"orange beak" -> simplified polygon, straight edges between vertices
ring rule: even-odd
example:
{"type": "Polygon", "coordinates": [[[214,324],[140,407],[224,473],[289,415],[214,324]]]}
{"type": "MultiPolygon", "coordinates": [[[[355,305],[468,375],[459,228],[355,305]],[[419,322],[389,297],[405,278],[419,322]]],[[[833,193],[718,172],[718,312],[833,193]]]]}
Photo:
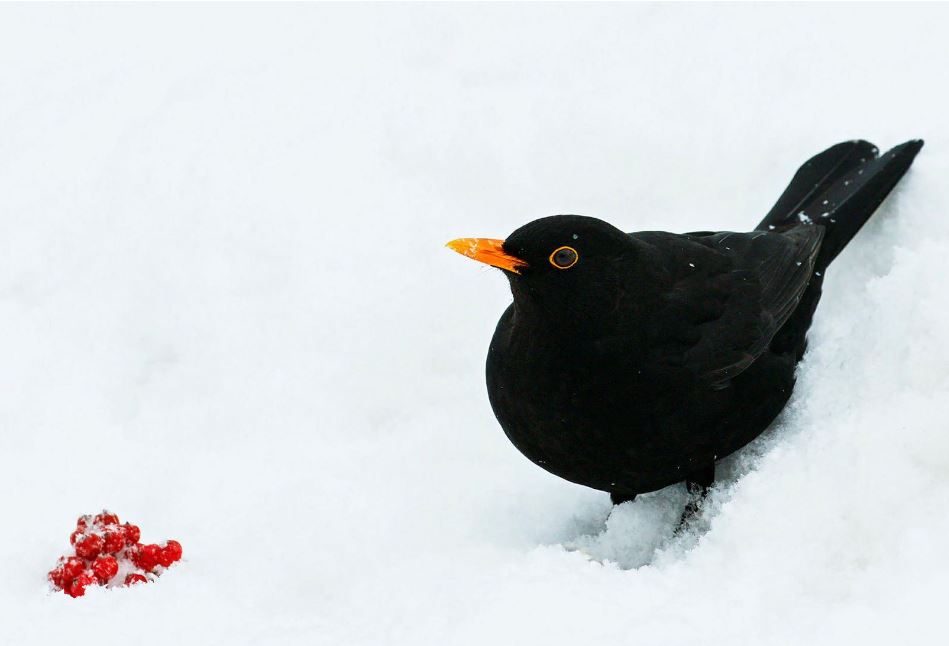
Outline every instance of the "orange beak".
{"type": "Polygon", "coordinates": [[[446,246],[465,256],[486,264],[519,274],[519,269],[528,266],[526,262],[507,253],[503,250],[503,240],[479,238],[460,238],[448,242],[446,246]]]}

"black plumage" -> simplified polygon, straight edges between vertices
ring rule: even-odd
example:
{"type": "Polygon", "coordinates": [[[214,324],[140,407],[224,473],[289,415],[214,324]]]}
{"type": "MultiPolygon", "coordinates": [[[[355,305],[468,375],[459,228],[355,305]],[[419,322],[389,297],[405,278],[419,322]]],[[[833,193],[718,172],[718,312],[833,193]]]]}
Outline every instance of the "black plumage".
{"type": "Polygon", "coordinates": [[[752,232],[627,233],[594,218],[571,215],[553,216],[529,223],[503,240],[464,239],[449,243],[455,250],[504,270],[515,298],[499,321],[487,358],[487,387],[493,409],[508,438],[528,459],[562,478],[611,493],[615,503],[684,480],[698,490],[712,485],[715,463],[757,437],[783,409],[793,389],[795,366],[806,349],[806,334],[820,296],[824,272],[904,174],[924,142],[915,139],[882,155],[865,140],[841,143],[805,162],[770,212],[752,232]]]}

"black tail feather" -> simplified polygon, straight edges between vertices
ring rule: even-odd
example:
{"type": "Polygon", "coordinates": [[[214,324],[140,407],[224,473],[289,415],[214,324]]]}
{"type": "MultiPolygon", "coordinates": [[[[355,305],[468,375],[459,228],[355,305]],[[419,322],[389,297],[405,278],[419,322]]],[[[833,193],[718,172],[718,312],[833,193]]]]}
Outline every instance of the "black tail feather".
{"type": "Polygon", "coordinates": [[[877,157],[878,149],[867,141],[857,140],[836,145],[812,158],[800,168],[776,204],[758,226],[758,230],[784,230],[804,224],[824,225],[826,232],[815,266],[816,270],[823,271],[855,235],[906,172],[923,144],[923,140],[913,140],[900,145],[877,157]]]}
{"type": "Polygon", "coordinates": [[[869,141],[853,140],[835,145],[816,155],[803,164],[795,174],[790,183],[769,212],[756,228],[758,230],[768,230],[769,226],[773,229],[799,224],[798,214],[813,203],[824,192],[845,175],[867,161],[876,158],[879,149],[869,141]]]}

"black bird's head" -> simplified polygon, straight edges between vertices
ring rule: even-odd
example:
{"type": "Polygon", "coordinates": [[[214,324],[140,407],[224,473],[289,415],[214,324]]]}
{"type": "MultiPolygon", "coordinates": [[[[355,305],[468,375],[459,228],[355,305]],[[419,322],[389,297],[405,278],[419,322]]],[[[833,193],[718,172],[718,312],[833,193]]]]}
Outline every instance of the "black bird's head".
{"type": "Polygon", "coordinates": [[[558,215],[535,220],[516,230],[504,240],[477,238],[464,238],[451,241],[446,246],[463,255],[501,269],[510,281],[516,307],[522,312],[538,312],[546,316],[588,319],[594,314],[610,307],[615,301],[622,282],[621,273],[629,272],[634,246],[629,236],[606,222],[590,217],[574,215],[558,215]]]}

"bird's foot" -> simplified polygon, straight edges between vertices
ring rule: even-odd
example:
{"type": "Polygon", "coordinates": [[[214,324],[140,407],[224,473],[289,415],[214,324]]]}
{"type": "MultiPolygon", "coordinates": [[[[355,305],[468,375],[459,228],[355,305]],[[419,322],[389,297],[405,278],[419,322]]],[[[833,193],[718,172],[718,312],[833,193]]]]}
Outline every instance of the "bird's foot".
{"type": "Polygon", "coordinates": [[[674,534],[678,535],[698,516],[714,482],[714,463],[711,466],[699,472],[692,474],[686,481],[686,486],[689,498],[674,534]]]}
{"type": "Polygon", "coordinates": [[[706,497],[707,491],[697,495],[690,494],[689,499],[684,509],[681,517],[674,532],[675,535],[681,534],[694,519],[698,516],[706,497]]]}

